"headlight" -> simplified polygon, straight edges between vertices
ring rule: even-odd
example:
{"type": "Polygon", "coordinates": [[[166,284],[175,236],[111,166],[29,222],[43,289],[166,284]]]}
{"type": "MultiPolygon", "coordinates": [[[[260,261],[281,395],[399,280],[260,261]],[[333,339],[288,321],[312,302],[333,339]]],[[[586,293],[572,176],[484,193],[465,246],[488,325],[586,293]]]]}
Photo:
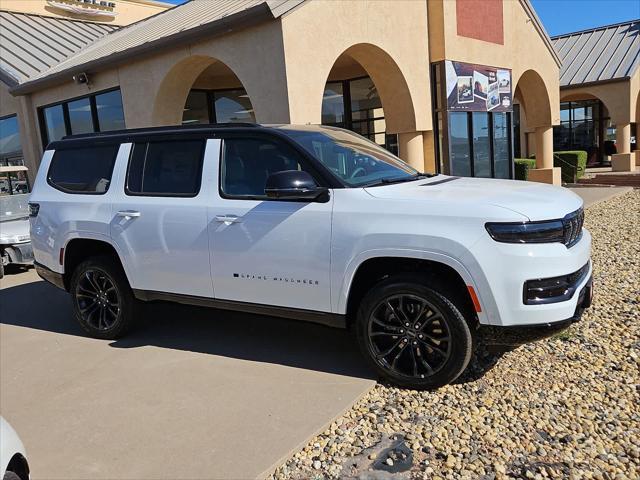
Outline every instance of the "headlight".
{"type": "Polygon", "coordinates": [[[508,243],[564,243],[564,226],[562,220],[553,220],[549,221],[509,223],[489,223],[485,224],[486,229],[493,239],[499,242],[508,243]]]}

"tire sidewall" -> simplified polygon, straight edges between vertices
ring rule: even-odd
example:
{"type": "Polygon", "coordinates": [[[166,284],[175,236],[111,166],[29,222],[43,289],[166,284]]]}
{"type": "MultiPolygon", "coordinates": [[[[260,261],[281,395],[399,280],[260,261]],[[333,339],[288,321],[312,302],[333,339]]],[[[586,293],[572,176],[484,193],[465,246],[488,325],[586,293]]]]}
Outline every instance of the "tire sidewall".
{"type": "Polygon", "coordinates": [[[390,278],[381,282],[370,290],[363,299],[359,309],[356,321],[356,336],[360,349],[371,366],[384,378],[399,386],[422,390],[427,389],[434,389],[453,382],[465,369],[470,361],[473,349],[473,340],[471,332],[467,323],[460,311],[445,295],[432,288],[427,286],[418,278],[411,276],[399,276],[390,278]],[[448,327],[451,338],[451,353],[444,365],[433,375],[424,379],[412,378],[397,374],[386,368],[376,361],[372,345],[369,338],[368,329],[369,320],[373,309],[385,299],[397,294],[410,294],[423,297],[440,310],[448,327]]]}

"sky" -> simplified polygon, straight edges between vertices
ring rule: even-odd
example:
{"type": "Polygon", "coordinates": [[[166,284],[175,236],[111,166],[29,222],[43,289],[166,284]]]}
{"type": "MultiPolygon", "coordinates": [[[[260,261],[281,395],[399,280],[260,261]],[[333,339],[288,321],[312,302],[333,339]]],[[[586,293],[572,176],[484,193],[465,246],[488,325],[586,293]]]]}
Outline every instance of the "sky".
{"type": "MultiPolygon", "coordinates": [[[[530,0],[549,35],[557,35],[640,18],[640,0],[530,0]]],[[[185,0],[162,0],[175,4],[183,3],[185,0]]]]}

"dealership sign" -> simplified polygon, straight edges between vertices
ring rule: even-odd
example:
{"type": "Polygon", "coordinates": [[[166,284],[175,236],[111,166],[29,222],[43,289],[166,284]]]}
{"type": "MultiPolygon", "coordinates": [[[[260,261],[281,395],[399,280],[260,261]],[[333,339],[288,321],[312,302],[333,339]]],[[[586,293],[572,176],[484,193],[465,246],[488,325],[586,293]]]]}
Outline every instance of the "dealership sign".
{"type": "Polygon", "coordinates": [[[85,15],[99,17],[113,17],[118,14],[114,10],[116,6],[115,2],[104,0],[47,0],[48,5],[54,8],[78,15],[85,15]]]}
{"type": "Polygon", "coordinates": [[[447,108],[451,111],[492,111],[501,112],[512,111],[512,97],[511,70],[446,60],[445,64],[447,95],[447,108]]]}

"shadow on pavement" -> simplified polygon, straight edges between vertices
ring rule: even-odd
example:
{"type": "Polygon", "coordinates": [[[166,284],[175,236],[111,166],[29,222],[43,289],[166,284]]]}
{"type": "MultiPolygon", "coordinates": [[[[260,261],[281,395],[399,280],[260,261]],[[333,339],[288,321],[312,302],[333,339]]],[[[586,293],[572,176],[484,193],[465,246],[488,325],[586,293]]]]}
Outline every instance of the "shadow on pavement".
{"type": "MultiPolygon", "coordinates": [[[[126,337],[110,343],[113,348],[134,348],[144,346],[154,346],[282,365],[355,377],[372,378],[372,374],[360,356],[355,343],[346,331],[308,323],[240,313],[172,304],[146,304],[137,328],[126,337]]],[[[0,289],[0,323],[61,334],[86,337],[85,333],[74,319],[70,299],[66,293],[42,281],[38,281],[0,289]]]]}

